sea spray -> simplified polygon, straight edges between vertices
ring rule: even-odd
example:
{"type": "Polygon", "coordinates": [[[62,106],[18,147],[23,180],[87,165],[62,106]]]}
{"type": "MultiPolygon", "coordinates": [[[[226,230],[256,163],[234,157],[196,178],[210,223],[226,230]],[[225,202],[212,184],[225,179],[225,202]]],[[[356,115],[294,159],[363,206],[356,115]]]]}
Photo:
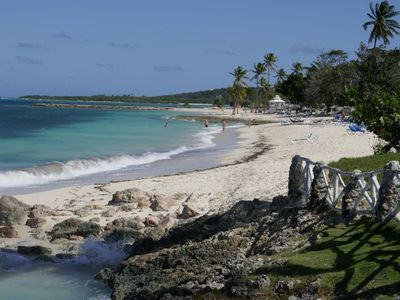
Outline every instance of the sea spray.
{"type": "Polygon", "coordinates": [[[72,259],[65,261],[71,264],[83,265],[110,266],[116,265],[120,263],[127,255],[124,250],[124,241],[119,241],[112,243],[106,243],[93,237],[88,237],[85,241],[80,247],[78,255],[72,259]]]}

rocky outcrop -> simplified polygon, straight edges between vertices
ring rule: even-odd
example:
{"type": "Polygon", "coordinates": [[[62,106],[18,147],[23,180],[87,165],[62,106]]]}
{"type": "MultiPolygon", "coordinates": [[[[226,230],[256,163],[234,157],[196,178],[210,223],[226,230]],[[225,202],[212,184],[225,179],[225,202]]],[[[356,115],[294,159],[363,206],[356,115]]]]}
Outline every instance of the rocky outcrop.
{"type": "Polygon", "coordinates": [[[256,278],[243,279],[246,275],[254,272],[264,264],[264,255],[280,253],[285,250],[298,248],[305,243],[315,227],[331,219],[327,216],[317,216],[306,210],[295,208],[284,208],[278,211],[272,211],[269,203],[258,201],[243,201],[238,203],[227,212],[223,214],[210,216],[202,216],[192,222],[179,225],[170,230],[160,239],[156,240],[149,238],[138,240],[127,249],[130,253],[130,257],[119,266],[113,269],[104,269],[98,274],[98,278],[104,280],[113,290],[113,298],[118,299],[160,299],[164,297],[191,297],[203,291],[221,289],[226,293],[233,296],[243,296],[253,298],[262,293],[262,289],[271,285],[270,279],[266,275],[261,275],[256,278]]]}
{"type": "Polygon", "coordinates": [[[121,191],[117,191],[117,192],[113,194],[112,200],[108,202],[108,205],[113,205],[136,204],[137,209],[138,208],[144,208],[149,207],[151,203],[150,200],[150,196],[148,193],[136,188],[131,188],[133,189],[128,189],[121,191]]]}
{"type": "Polygon", "coordinates": [[[27,216],[27,210],[29,206],[21,202],[14,197],[10,196],[2,196],[0,199],[0,226],[7,226],[21,224],[25,224],[27,216]]]}
{"type": "Polygon", "coordinates": [[[101,228],[100,225],[92,222],[84,222],[78,219],[74,218],[69,218],[59,223],[55,224],[52,230],[49,234],[52,238],[52,240],[63,238],[72,239],[77,236],[82,237],[87,237],[91,235],[95,236],[99,236],[101,232],[101,228]]]}

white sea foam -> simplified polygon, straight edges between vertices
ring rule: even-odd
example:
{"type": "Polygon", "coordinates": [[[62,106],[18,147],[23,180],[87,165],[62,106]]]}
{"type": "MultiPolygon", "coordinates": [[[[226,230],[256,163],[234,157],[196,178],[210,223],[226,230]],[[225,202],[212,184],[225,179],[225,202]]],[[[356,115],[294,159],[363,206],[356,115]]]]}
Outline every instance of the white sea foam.
{"type": "Polygon", "coordinates": [[[107,243],[100,241],[95,238],[89,237],[85,241],[80,247],[78,256],[70,260],[65,260],[64,263],[82,265],[98,265],[96,266],[114,265],[119,264],[127,255],[124,251],[124,242],[120,241],[113,243],[107,243]]]}
{"type": "Polygon", "coordinates": [[[220,126],[211,126],[194,135],[195,143],[192,147],[183,146],[167,152],[150,152],[139,155],[125,155],[100,158],[71,160],[66,162],[56,162],[46,165],[17,170],[12,170],[0,172],[0,188],[18,187],[39,185],[57,181],[71,179],[82,176],[103,172],[113,171],[131,166],[137,166],[152,163],[161,160],[169,159],[173,156],[188,151],[202,149],[215,146],[213,140],[215,134],[221,131],[220,126]]]}

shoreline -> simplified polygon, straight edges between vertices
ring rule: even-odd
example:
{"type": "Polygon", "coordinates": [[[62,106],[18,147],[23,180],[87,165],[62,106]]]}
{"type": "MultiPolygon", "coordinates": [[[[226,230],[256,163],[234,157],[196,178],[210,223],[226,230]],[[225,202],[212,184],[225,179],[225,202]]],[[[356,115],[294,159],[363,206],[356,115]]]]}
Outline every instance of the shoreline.
{"type": "MultiPolygon", "coordinates": [[[[371,154],[372,148],[369,141],[370,135],[348,135],[343,127],[334,125],[318,126],[308,126],[300,125],[284,126],[278,123],[260,125],[236,129],[239,134],[239,140],[236,148],[231,150],[219,161],[219,165],[208,169],[131,180],[113,181],[101,184],[93,184],[68,187],[35,193],[20,195],[16,195],[17,199],[30,206],[41,204],[46,206],[62,215],[45,217],[46,223],[40,228],[32,229],[24,225],[14,226],[19,234],[18,239],[0,239],[0,247],[14,249],[20,245],[32,246],[37,245],[52,248],[53,254],[65,252],[66,244],[74,245],[74,252],[84,239],[80,238],[73,240],[63,240],[56,243],[52,242],[47,234],[55,224],[70,218],[77,218],[85,222],[93,220],[103,229],[118,218],[135,218],[147,231],[161,225],[164,231],[186,220],[177,218],[189,203],[193,209],[195,217],[221,212],[229,208],[239,201],[257,199],[268,201],[277,195],[287,194],[287,176],[292,156],[298,154],[306,156],[316,161],[323,161],[327,163],[346,156],[361,156],[371,154]],[[113,206],[109,204],[115,192],[136,188],[150,195],[159,195],[163,199],[176,199],[170,205],[160,210],[148,206],[140,208],[129,206],[113,206]],[[319,138],[312,142],[292,143],[291,141],[308,135],[310,131],[319,138]],[[151,218],[156,220],[157,226],[149,223],[151,218]]],[[[276,116],[261,115],[255,116],[266,121],[280,119],[276,116]]]]}

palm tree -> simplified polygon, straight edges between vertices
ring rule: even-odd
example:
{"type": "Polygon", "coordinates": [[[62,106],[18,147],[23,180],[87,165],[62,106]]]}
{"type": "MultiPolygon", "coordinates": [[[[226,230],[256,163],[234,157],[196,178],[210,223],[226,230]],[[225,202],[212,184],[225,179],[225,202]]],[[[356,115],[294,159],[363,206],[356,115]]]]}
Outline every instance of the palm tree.
{"type": "Polygon", "coordinates": [[[256,101],[258,104],[259,96],[259,92],[260,78],[263,78],[261,77],[266,71],[266,66],[262,63],[261,63],[254,64],[253,69],[253,70],[250,71],[255,75],[250,79],[255,80],[256,80],[256,101]]]}
{"type": "Polygon", "coordinates": [[[297,63],[293,63],[292,66],[292,71],[296,74],[298,74],[302,72],[304,68],[302,64],[299,62],[295,62],[297,63]]]}
{"type": "Polygon", "coordinates": [[[240,66],[238,66],[232,73],[228,73],[231,75],[235,78],[232,86],[229,91],[232,96],[235,100],[235,105],[233,110],[233,114],[235,114],[235,107],[237,110],[237,114],[239,107],[239,103],[243,102],[247,95],[248,90],[247,87],[247,82],[244,80],[247,79],[247,70],[244,69],[240,66]]]}
{"type": "Polygon", "coordinates": [[[260,80],[260,84],[261,88],[264,93],[264,112],[266,111],[268,96],[269,96],[270,86],[264,76],[260,80]]]}
{"type": "Polygon", "coordinates": [[[276,63],[278,60],[274,53],[268,53],[264,55],[264,64],[267,70],[267,81],[269,86],[270,80],[270,75],[272,71],[276,71],[277,65],[276,67],[276,63]]]}
{"type": "Polygon", "coordinates": [[[278,82],[282,82],[283,81],[287,78],[287,74],[285,70],[282,68],[278,70],[276,76],[274,77],[276,77],[278,82]]]}
{"type": "Polygon", "coordinates": [[[380,4],[376,3],[374,8],[373,3],[370,3],[370,9],[371,13],[367,13],[368,17],[372,20],[363,24],[365,31],[371,25],[373,26],[372,30],[370,34],[368,42],[370,43],[374,40],[374,49],[376,46],[377,40],[383,40],[384,45],[389,44],[389,38],[393,38],[394,34],[399,34],[400,24],[393,18],[400,14],[400,11],[396,11],[393,5],[390,5],[388,1],[384,0],[380,4]]]}

